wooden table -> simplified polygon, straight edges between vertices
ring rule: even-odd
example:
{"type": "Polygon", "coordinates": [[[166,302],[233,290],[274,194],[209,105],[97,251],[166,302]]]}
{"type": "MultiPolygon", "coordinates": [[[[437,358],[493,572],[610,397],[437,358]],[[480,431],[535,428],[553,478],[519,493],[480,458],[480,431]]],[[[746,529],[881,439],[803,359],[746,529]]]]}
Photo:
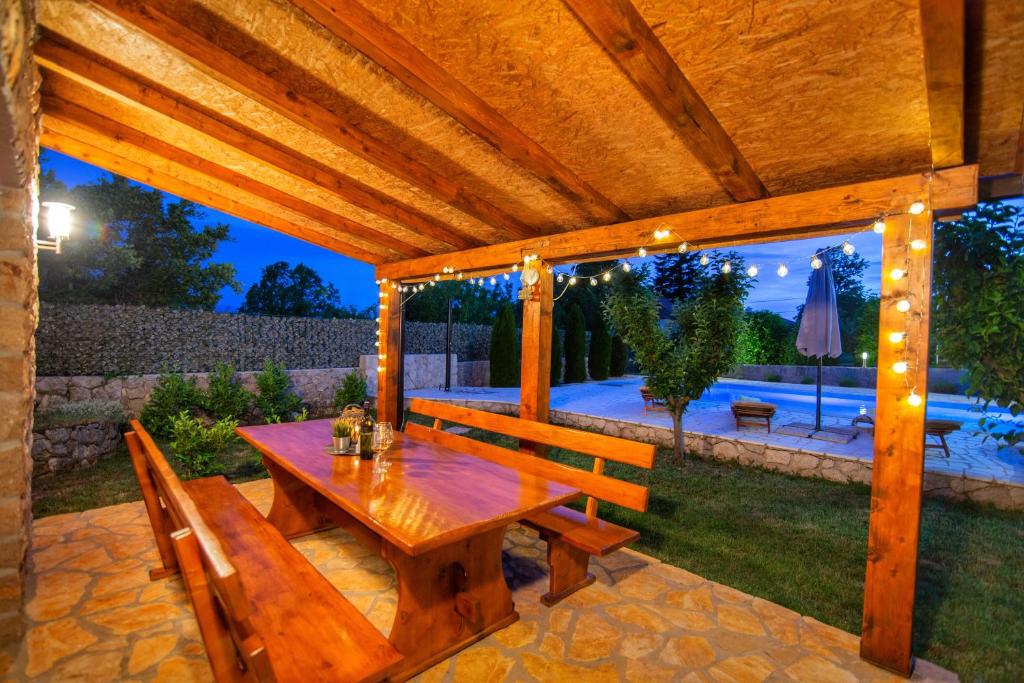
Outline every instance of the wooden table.
{"type": "Polygon", "coordinates": [[[304,422],[238,428],[238,435],[260,451],[274,484],[274,500],[267,519],[287,537],[301,536],[332,525],[342,526],[388,561],[395,570],[398,588],[397,614],[389,638],[410,664],[400,678],[412,676],[519,618],[502,571],[501,552],[506,526],[532,513],[560,505],[581,496],[580,490],[399,433],[385,458],[391,463],[386,472],[376,471],[372,462],[353,456],[331,456],[324,451],[331,441],[329,419],[304,422]]]}

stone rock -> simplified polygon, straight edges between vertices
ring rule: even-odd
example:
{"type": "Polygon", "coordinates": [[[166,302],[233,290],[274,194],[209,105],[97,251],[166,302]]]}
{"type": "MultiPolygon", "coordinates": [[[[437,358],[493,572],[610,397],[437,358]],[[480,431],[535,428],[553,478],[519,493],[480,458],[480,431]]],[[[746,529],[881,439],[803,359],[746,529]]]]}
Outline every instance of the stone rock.
{"type": "Polygon", "coordinates": [[[174,648],[178,641],[178,636],[173,634],[145,638],[136,642],[132,649],[127,666],[127,672],[132,675],[138,674],[166,657],[174,648]]]}
{"type": "Polygon", "coordinates": [[[703,668],[715,661],[716,657],[714,650],[706,639],[700,636],[681,636],[670,639],[661,653],[661,660],[670,665],[688,668],[703,668]]]}
{"type": "Polygon", "coordinates": [[[594,612],[586,612],[577,621],[568,653],[571,658],[583,661],[595,660],[609,656],[614,649],[620,637],[620,631],[594,612]]]}
{"type": "Polygon", "coordinates": [[[514,660],[502,654],[498,649],[489,647],[475,647],[460,653],[455,660],[453,681],[471,683],[497,683],[504,680],[514,664],[514,660]]]}
{"type": "Polygon", "coordinates": [[[819,683],[824,680],[834,683],[855,683],[856,679],[851,673],[836,666],[827,660],[817,656],[809,656],[803,658],[785,669],[786,674],[799,683],[819,683]]]}
{"type": "Polygon", "coordinates": [[[65,618],[55,621],[51,621],[30,629],[26,635],[25,644],[28,660],[25,671],[28,676],[35,676],[50,670],[58,659],[79,652],[97,641],[97,637],[81,627],[74,618],[65,618]]]}

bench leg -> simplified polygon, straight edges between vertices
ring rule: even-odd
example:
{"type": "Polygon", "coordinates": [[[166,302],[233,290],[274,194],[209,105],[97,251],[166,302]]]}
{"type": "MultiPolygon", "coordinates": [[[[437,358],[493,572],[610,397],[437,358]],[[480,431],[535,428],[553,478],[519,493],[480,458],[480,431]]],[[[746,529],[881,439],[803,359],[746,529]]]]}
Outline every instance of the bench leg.
{"type": "Polygon", "coordinates": [[[264,458],[263,462],[271,477],[274,486],[273,501],[267,519],[282,535],[289,539],[310,534],[331,527],[330,521],[326,519],[316,507],[317,492],[268,458],[264,458]]]}
{"type": "Polygon", "coordinates": [[[589,563],[590,554],[575,547],[556,537],[547,538],[548,550],[548,562],[550,569],[549,592],[541,597],[541,602],[547,606],[552,606],[578,590],[591,584],[595,581],[595,577],[587,571],[589,563]]]}

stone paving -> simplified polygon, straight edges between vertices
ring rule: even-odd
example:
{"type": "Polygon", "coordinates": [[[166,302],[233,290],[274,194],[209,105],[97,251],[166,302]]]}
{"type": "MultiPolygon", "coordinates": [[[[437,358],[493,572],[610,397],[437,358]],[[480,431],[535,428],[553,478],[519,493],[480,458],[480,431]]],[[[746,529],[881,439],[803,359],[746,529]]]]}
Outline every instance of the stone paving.
{"type": "MultiPolygon", "coordinates": [[[[422,674],[421,681],[681,681],[688,683],[755,681],[903,681],[858,659],[858,638],[782,607],[710,581],[627,549],[590,563],[599,581],[549,610],[538,601],[547,586],[543,546],[535,534],[515,525],[505,537],[505,568],[521,620],[422,674]]],[[[200,636],[179,578],[150,582],[146,573],[158,560],[142,502],[38,519],[33,526],[31,553],[33,579],[27,611],[29,630],[16,657],[0,660],[0,671],[10,681],[137,681],[184,682],[212,680],[200,636]]],[[[330,531],[296,541],[296,547],[384,633],[388,633],[397,604],[393,573],[385,562],[363,549],[344,531],[330,531]]],[[[272,491],[269,479],[240,484],[240,489],[263,513],[269,509],[272,491]]],[[[957,681],[956,675],[919,660],[914,681],[957,681]]]]}

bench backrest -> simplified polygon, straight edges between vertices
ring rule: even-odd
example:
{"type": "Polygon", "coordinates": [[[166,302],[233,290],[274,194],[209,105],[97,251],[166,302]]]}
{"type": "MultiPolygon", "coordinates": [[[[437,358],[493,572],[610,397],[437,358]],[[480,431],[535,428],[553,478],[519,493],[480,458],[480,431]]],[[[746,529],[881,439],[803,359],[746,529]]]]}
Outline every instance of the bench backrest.
{"type": "Polygon", "coordinates": [[[176,563],[181,572],[190,595],[214,671],[218,680],[274,680],[263,645],[249,626],[250,603],[245,594],[240,577],[216,536],[203,519],[194,502],[151,437],[137,420],[131,420],[132,432],[125,433],[125,439],[143,495],[145,505],[162,555],[167,544],[173,546],[176,563]],[[240,657],[248,671],[240,670],[236,662],[240,657]]]}
{"type": "Polygon", "coordinates": [[[414,398],[409,405],[410,412],[436,418],[432,428],[410,422],[406,424],[406,433],[446,446],[578,488],[588,495],[587,516],[596,516],[598,500],[602,500],[638,511],[646,511],[649,494],[647,487],[613,478],[604,474],[605,461],[611,460],[649,469],[653,466],[656,446],[614,437],[467,408],[450,404],[414,398]],[[566,449],[594,457],[593,469],[589,472],[538,457],[443,431],[441,427],[445,421],[506,435],[528,442],[566,449]]]}

